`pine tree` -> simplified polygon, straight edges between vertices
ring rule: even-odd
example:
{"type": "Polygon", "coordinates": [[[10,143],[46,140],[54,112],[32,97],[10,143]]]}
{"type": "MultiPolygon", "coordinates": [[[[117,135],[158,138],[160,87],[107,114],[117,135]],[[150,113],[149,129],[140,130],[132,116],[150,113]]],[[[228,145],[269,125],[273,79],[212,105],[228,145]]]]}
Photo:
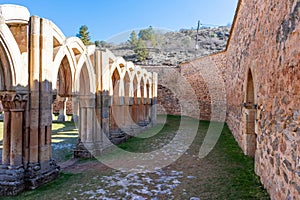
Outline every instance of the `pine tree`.
{"type": "Polygon", "coordinates": [[[135,49],[134,48],[134,52],[138,55],[137,56],[138,61],[145,61],[148,55],[148,54],[145,43],[144,43],[142,39],[140,38],[137,43],[137,45],[135,49]]]}
{"type": "Polygon", "coordinates": [[[132,31],[130,35],[130,40],[129,41],[132,47],[135,48],[137,47],[138,41],[137,35],[135,31],[132,31]]]}
{"type": "Polygon", "coordinates": [[[94,43],[96,47],[101,47],[101,42],[98,40],[97,39],[94,43]]]}
{"type": "Polygon", "coordinates": [[[85,45],[89,45],[93,43],[90,41],[91,38],[88,31],[88,27],[86,25],[82,25],[79,30],[79,33],[75,35],[80,38],[85,45]]]}

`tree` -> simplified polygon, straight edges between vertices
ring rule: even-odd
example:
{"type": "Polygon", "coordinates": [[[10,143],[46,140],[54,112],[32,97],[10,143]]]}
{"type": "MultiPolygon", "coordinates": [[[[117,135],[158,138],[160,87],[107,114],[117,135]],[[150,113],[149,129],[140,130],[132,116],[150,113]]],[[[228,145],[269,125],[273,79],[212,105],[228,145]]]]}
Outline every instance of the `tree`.
{"type": "Polygon", "coordinates": [[[94,42],[96,47],[101,47],[101,41],[97,40],[94,42]]]}
{"type": "Polygon", "coordinates": [[[143,40],[151,40],[152,35],[154,35],[154,31],[152,27],[153,26],[148,26],[150,27],[146,29],[142,29],[140,30],[138,35],[140,39],[141,38],[143,40]]]}
{"type": "Polygon", "coordinates": [[[130,37],[129,41],[133,48],[136,48],[138,43],[138,40],[137,35],[135,31],[132,31],[130,35],[130,37]]]}
{"type": "Polygon", "coordinates": [[[82,25],[79,30],[79,33],[75,35],[79,38],[80,38],[85,45],[90,45],[93,43],[90,41],[91,37],[89,34],[88,29],[89,28],[85,25],[82,25]]]}
{"type": "Polygon", "coordinates": [[[155,34],[152,34],[150,37],[151,43],[152,41],[152,46],[155,47],[156,47],[157,43],[156,39],[155,34]]]}
{"type": "Polygon", "coordinates": [[[137,45],[135,49],[134,48],[134,52],[138,55],[137,56],[138,61],[145,61],[148,55],[148,54],[145,43],[144,43],[142,39],[140,38],[137,43],[137,45]]]}
{"type": "Polygon", "coordinates": [[[154,48],[155,46],[156,48],[157,43],[155,35],[155,32],[153,28],[151,27],[153,26],[148,26],[150,27],[146,29],[142,29],[140,30],[138,35],[140,39],[145,40],[151,41],[154,48]]]}

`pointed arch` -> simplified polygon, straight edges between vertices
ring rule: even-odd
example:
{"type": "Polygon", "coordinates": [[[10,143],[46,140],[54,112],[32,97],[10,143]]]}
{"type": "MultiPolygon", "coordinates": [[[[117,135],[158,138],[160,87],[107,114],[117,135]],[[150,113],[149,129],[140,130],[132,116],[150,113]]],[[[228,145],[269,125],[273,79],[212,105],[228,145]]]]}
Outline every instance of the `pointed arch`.
{"type": "Polygon", "coordinates": [[[128,71],[125,72],[124,81],[124,95],[126,98],[130,97],[130,95],[131,81],[130,76],[128,71]]]}
{"type": "Polygon", "coordinates": [[[250,69],[248,71],[247,77],[246,92],[246,103],[251,105],[254,104],[255,100],[254,93],[254,83],[252,73],[250,69]]]}
{"type": "Polygon", "coordinates": [[[85,75],[84,85],[86,85],[85,93],[94,94],[96,93],[96,87],[95,74],[94,69],[88,56],[84,54],[85,62],[82,61],[77,64],[74,83],[74,93],[78,93],[80,90],[80,79],[81,73],[84,73],[85,75]]]}
{"type": "Polygon", "coordinates": [[[28,78],[27,73],[25,74],[23,73],[25,64],[24,64],[22,56],[19,48],[17,43],[14,38],[14,37],[11,32],[7,25],[1,22],[0,27],[0,56],[2,72],[3,72],[1,90],[5,89],[8,90],[12,90],[17,86],[27,86],[28,82],[28,78]]]}

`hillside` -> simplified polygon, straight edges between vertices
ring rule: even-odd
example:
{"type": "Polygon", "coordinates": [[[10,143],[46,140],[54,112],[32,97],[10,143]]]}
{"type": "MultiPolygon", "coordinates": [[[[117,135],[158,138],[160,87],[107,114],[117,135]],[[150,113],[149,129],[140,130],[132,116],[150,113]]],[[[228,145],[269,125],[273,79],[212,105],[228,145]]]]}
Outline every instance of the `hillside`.
{"type": "Polygon", "coordinates": [[[156,46],[154,46],[152,42],[146,40],[144,41],[148,54],[146,61],[138,61],[137,56],[132,46],[129,41],[122,43],[118,45],[112,44],[105,44],[104,48],[107,48],[113,52],[117,56],[121,56],[125,58],[125,60],[134,62],[135,64],[144,65],[171,65],[175,66],[183,62],[187,61],[206,55],[224,50],[226,46],[230,31],[230,27],[220,27],[216,28],[203,28],[199,29],[198,34],[198,49],[196,49],[196,40],[197,30],[191,30],[183,29],[179,31],[162,33],[163,32],[155,31],[156,46]]]}

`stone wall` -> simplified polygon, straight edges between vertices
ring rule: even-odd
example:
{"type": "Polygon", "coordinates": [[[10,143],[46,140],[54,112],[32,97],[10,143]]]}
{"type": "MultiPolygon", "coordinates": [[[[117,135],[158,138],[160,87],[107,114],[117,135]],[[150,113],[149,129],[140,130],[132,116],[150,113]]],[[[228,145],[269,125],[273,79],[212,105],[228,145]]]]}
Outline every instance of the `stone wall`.
{"type": "Polygon", "coordinates": [[[193,117],[198,118],[202,120],[211,120],[211,100],[206,83],[202,76],[200,71],[195,70],[194,66],[187,64],[175,67],[165,66],[142,66],[149,71],[158,73],[158,89],[157,108],[158,114],[184,115],[193,117]]]}
{"type": "MultiPolygon", "coordinates": [[[[248,1],[240,0],[227,47],[221,59],[219,54],[210,56],[210,60],[217,61],[218,68],[226,86],[227,106],[227,123],[237,141],[246,155],[255,156],[255,169],[261,180],[273,199],[299,199],[300,195],[300,109],[300,50],[299,46],[300,36],[300,26],[299,22],[300,0],[283,1],[277,0],[264,0],[248,1]],[[251,81],[253,81],[253,100],[249,100],[251,94],[249,90],[251,81]],[[249,128],[253,128],[252,133],[249,128]]],[[[190,65],[199,66],[206,64],[206,58],[191,61],[190,65]]]]}

